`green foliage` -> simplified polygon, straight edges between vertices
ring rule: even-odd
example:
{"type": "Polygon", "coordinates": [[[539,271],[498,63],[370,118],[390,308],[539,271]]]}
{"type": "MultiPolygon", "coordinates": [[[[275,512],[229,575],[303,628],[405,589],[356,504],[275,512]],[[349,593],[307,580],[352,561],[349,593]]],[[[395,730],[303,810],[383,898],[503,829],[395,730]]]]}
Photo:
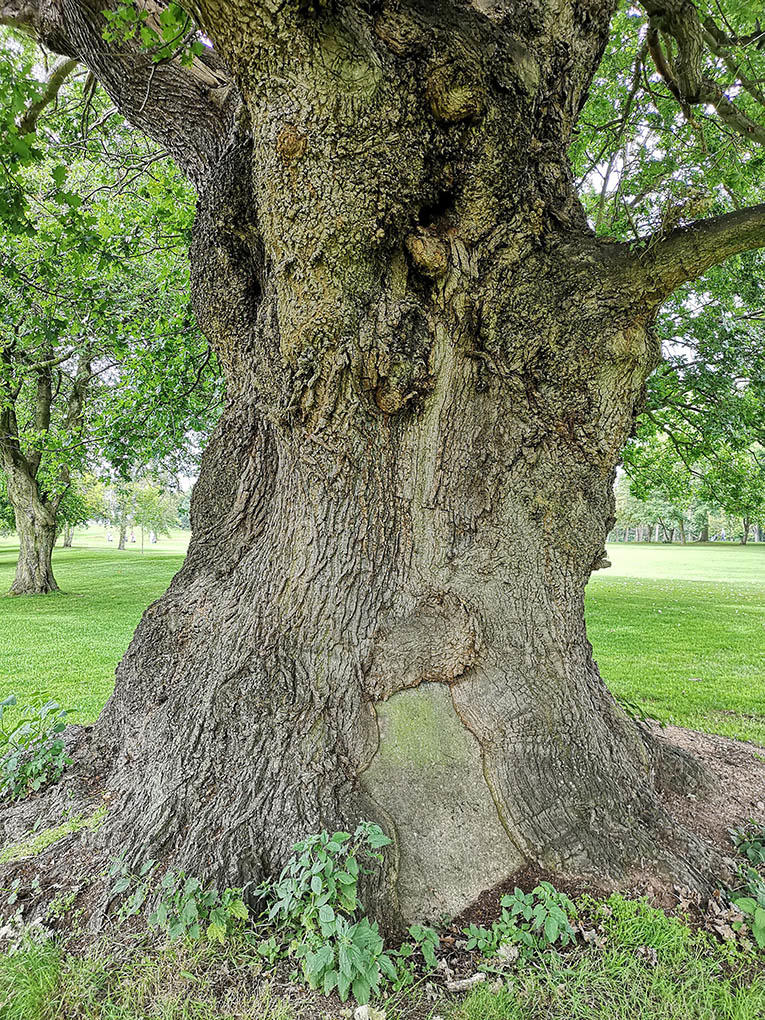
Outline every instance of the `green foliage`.
{"type": "Polygon", "coordinates": [[[575,931],[570,920],[577,912],[574,904],[564,893],[557,891],[549,882],[542,882],[528,894],[516,887],[513,893],[501,897],[501,917],[488,929],[470,924],[463,932],[467,936],[466,949],[474,949],[490,958],[496,956],[502,947],[513,946],[521,959],[529,959],[555,946],[565,947],[575,939],[575,931]]]}
{"type": "MultiPolygon", "coordinates": [[[[351,995],[362,1005],[378,994],[383,978],[396,980],[396,968],[384,947],[377,925],[362,915],[357,889],[362,876],[373,871],[368,865],[382,861],[381,849],[391,843],[377,825],[363,821],[352,834],[347,832],[323,833],[308,836],[294,847],[295,854],[276,881],[262,885],[258,891],[267,904],[264,917],[275,929],[274,936],[284,951],[300,961],[304,977],[313,988],[321,988],[326,995],[335,989],[343,1002],[351,995]]],[[[274,943],[268,943],[268,955],[274,952],[274,943]]]]}
{"type": "MultiPolygon", "coordinates": [[[[639,6],[622,3],[614,18],[608,44],[581,116],[570,153],[585,210],[598,235],[625,241],[666,232],[703,217],[729,212],[765,201],[764,149],[751,130],[731,130],[731,123],[708,108],[683,109],[657,70],[653,50],[647,45],[645,11],[639,6]]],[[[727,261],[671,296],[660,313],[657,330],[662,342],[663,361],[648,381],[647,404],[625,454],[626,469],[643,494],[679,506],[687,495],[701,461],[713,462],[723,448],[748,449],[763,442],[765,395],[765,323],[761,311],[765,264],[763,252],[751,252],[727,261]],[[672,447],[663,472],[649,450],[658,436],[672,447]]],[[[763,122],[762,89],[752,84],[763,80],[765,64],[756,4],[728,0],[717,5],[704,0],[689,6],[691,20],[698,10],[703,26],[697,55],[702,72],[754,124],[763,122]],[[737,41],[721,48],[719,38],[737,41]]],[[[677,59],[676,41],[658,31],[655,47],[670,47],[666,54],[669,66],[677,59]]]]}
{"type": "Polygon", "coordinates": [[[576,952],[546,955],[534,966],[525,967],[498,986],[488,981],[471,992],[453,1011],[439,1011],[449,1020],[660,1020],[759,1020],[765,1013],[765,983],[761,966],[749,951],[724,942],[704,932],[692,930],[688,925],[641,900],[629,900],[615,894],[602,903],[579,903],[582,913],[591,911],[598,926],[602,944],[576,952]]]}
{"type": "MultiPolygon", "coordinates": [[[[55,103],[48,103],[38,117],[29,117],[45,89],[46,62],[32,42],[1,29],[4,50],[0,81],[0,103],[5,98],[11,113],[0,117],[0,396],[1,467],[33,479],[43,505],[62,523],[82,523],[88,511],[83,485],[88,475],[107,465],[124,478],[150,463],[177,471],[193,471],[202,438],[217,418],[222,390],[215,362],[190,308],[187,255],[195,200],[190,186],[163,152],[114,114],[110,99],[80,71],[65,68],[55,103]],[[18,134],[26,121],[29,132],[18,134]]],[[[0,504],[2,526],[11,523],[0,504]]]]}
{"type": "Polygon", "coordinates": [[[85,524],[90,521],[103,516],[106,508],[105,501],[105,489],[103,483],[98,480],[91,475],[73,479],[65,491],[58,507],[58,520],[71,527],[85,524]]]}
{"type": "Polygon", "coordinates": [[[67,712],[55,701],[45,701],[39,696],[29,706],[18,706],[16,696],[12,694],[0,703],[0,795],[13,799],[19,799],[58,779],[67,765],[71,763],[60,735],[65,728],[67,712]],[[4,718],[9,708],[16,708],[14,724],[6,730],[4,718]]]}
{"type": "Polygon", "coordinates": [[[108,26],[102,31],[105,41],[121,43],[131,39],[138,39],[143,49],[148,52],[155,63],[177,57],[186,65],[192,64],[194,57],[200,55],[204,49],[203,42],[193,37],[196,33],[190,18],[180,5],[171,2],[159,12],[156,22],[156,28],[149,23],[149,12],[137,4],[136,0],[120,0],[114,9],[103,12],[108,26]]]}
{"type": "Polygon", "coordinates": [[[765,881],[753,868],[747,868],[744,874],[745,884],[744,889],[734,892],[731,896],[732,901],[737,909],[744,915],[745,921],[734,924],[734,928],[740,928],[746,926],[760,949],[765,949],[765,881]]]}
{"type": "Polygon", "coordinates": [[[752,819],[746,825],[730,830],[731,839],[738,852],[745,856],[754,867],[765,864],[765,824],[752,819]]]}
{"type": "Polygon", "coordinates": [[[747,825],[730,830],[731,839],[738,852],[754,867],[748,866],[741,870],[742,885],[731,891],[730,897],[737,910],[743,915],[744,921],[733,924],[735,930],[747,929],[760,949],[765,949],[765,879],[757,869],[765,865],[765,824],[751,820],[747,825]]]}
{"type": "Polygon", "coordinates": [[[136,872],[132,873],[123,858],[118,858],[110,865],[109,876],[116,879],[110,891],[112,896],[129,894],[119,910],[123,918],[139,915],[147,900],[155,899],[156,903],[148,919],[150,927],[163,931],[171,942],[185,939],[195,941],[204,938],[211,942],[223,944],[235,933],[248,918],[247,908],[242,898],[242,888],[227,888],[221,892],[212,884],[205,885],[196,878],[182,872],[166,871],[158,885],[156,879],[156,860],[145,861],[136,872]]]}

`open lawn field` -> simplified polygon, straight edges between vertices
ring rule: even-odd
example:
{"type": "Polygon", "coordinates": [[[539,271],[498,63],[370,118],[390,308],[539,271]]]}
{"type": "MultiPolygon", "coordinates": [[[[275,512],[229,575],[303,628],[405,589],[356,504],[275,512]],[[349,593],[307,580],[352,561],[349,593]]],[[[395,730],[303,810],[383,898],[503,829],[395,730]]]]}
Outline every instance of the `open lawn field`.
{"type": "Polygon", "coordinates": [[[697,546],[629,544],[609,547],[613,567],[594,574],[587,591],[588,632],[603,675],[616,694],[638,703],[656,717],[688,727],[765,744],[765,544],[747,546],[720,544],[697,546]]]}
{"type": "MultiPolygon", "coordinates": [[[[765,744],[765,545],[743,547],[736,545],[680,546],[629,544],[609,548],[613,567],[595,574],[588,588],[587,609],[590,637],[604,677],[616,693],[638,703],[661,720],[765,744]]],[[[94,529],[77,533],[73,550],[57,549],[54,560],[56,575],[65,595],[4,599],[0,604],[0,693],[16,692],[23,700],[38,690],[77,710],[77,720],[93,721],[111,691],[114,671],[145,608],[162,593],[182,562],[189,534],[180,532],[140,551],[140,540],[122,553],[106,542],[103,530],[94,529]]],[[[8,590],[12,577],[16,551],[11,539],[0,540],[0,591],[8,590]]]]}

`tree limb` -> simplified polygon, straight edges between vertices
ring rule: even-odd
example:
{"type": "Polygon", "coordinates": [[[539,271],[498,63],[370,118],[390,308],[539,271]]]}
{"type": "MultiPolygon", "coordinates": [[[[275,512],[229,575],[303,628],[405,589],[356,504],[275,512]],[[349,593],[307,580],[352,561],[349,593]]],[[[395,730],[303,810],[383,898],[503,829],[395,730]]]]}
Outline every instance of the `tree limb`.
{"type": "Polygon", "coordinates": [[[705,73],[703,57],[707,44],[714,54],[722,59],[730,72],[736,74],[739,83],[760,103],[762,95],[755,82],[741,76],[739,65],[724,49],[725,35],[711,31],[713,24],[709,18],[703,23],[696,7],[690,0],[640,0],[649,17],[648,47],[657,70],[669,90],[680,104],[686,116],[691,119],[691,107],[708,104],[713,106],[723,123],[742,137],[765,145],[765,127],[755,121],[730,100],[722,87],[705,73]],[[677,55],[671,63],[662,47],[659,36],[660,31],[673,39],[677,45],[677,55]]]}
{"type": "MultiPolygon", "coordinates": [[[[239,96],[230,74],[215,53],[207,50],[186,68],[178,57],[157,61],[134,39],[108,43],[103,37],[105,3],[82,0],[63,0],[55,4],[40,0],[0,0],[0,25],[8,25],[24,31],[50,50],[85,65],[105,89],[122,115],[136,127],[144,131],[170,153],[196,184],[206,180],[210,166],[217,162],[229,136],[239,104],[239,96]]],[[[152,0],[143,0],[142,5],[153,15],[160,13],[163,7],[152,0]]]]}
{"type": "Polygon", "coordinates": [[[667,234],[655,234],[643,240],[639,246],[637,260],[645,289],[660,302],[681,285],[700,276],[709,268],[736,254],[765,247],[765,203],[700,221],[680,227],[667,234]]]}
{"type": "Polygon", "coordinates": [[[34,131],[40,115],[45,108],[56,99],[61,88],[66,79],[78,65],[76,60],[64,57],[55,63],[45,83],[45,88],[40,98],[30,105],[20,120],[18,125],[20,134],[28,134],[34,131]]]}

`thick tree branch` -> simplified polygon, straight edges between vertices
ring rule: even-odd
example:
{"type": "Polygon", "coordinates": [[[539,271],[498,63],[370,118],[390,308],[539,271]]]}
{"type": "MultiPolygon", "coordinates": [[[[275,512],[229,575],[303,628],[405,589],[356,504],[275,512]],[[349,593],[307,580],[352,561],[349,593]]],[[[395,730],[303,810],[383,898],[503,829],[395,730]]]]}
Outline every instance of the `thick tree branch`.
{"type": "Polygon", "coordinates": [[[22,135],[30,133],[35,130],[39,117],[43,110],[56,99],[63,84],[74,69],[78,66],[76,60],[64,57],[55,63],[45,83],[45,88],[40,98],[30,105],[19,122],[19,130],[22,135]]]}
{"type": "Polygon", "coordinates": [[[762,103],[762,93],[757,84],[740,73],[740,61],[735,61],[723,45],[726,38],[722,33],[712,31],[713,23],[707,18],[703,24],[696,7],[690,0],[642,0],[642,5],[651,20],[647,39],[650,52],[657,70],[669,90],[678,101],[688,118],[692,107],[707,104],[713,106],[725,126],[745,138],[765,145],[765,127],[751,118],[727,96],[724,89],[704,71],[704,56],[707,47],[724,62],[737,81],[757,102],[762,103]],[[661,45],[660,32],[672,38],[677,46],[677,55],[670,61],[661,45]]]}
{"type": "Polygon", "coordinates": [[[676,229],[665,235],[653,235],[642,242],[638,257],[644,288],[660,302],[681,285],[700,276],[709,268],[736,254],[765,247],[765,203],[748,208],[703,220],[676,229]]]}
{"type": "MultiPolygon", "coordinates": [[[[229,135],[240,99],[230,75],[216,55],[209,51],[194,59],[191,67],[185,67],[178,58],[155,62],[135,39],[109,43],[103,39],[105,3],[87,3],[83,0],[66,0],[53,4],[45,0],[0,0],[0,25],[9,25],[25,31],[47,48],[88,67],[112,99],[122,115],[136,127],[143,130],[169,152],[195,183],[201,183],[206,177],[210,166],[216,163],[229,135]]],[[[147,7],[153,15],[161,11],[161,6],[147,0],[147,7]]]]}

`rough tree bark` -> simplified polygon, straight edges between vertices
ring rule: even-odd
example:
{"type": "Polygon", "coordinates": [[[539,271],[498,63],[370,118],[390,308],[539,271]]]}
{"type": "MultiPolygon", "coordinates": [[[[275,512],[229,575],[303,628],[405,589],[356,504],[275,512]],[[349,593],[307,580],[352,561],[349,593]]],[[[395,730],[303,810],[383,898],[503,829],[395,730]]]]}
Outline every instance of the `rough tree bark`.
{"type": "Polygon", "coordinates": [[[184,568],[142,619],[92,739],[112,805],[102,837],[137,860],[151,856],[221,882],[251,881],[281,868],[293,842],[306,832],[375,818],[394,840],[382,877],[367,893],[367,907],[388,921],[453,912],[524,865],[620,880],[643,868],[704,888],[713,854],[664,809],[656,785],[703,784],[702,770],[664,750],[620,710],[598,674],[584,625],[584,589],[613,523],[614,471],[660,350],[651,323],[670,290],[736,251],[765,244],[765,210],[736,213],[630,247],[594,238],[576,197],[565,149],[606,41],[611,0],[512,4],[480,0],[260,4],[201,0],[192,10],[216,49],[187,69],[105,46],[96,5],[63,0],[56,7],[13,15],[60,53],[88,64],[127,115],[166,144],[199,187],[192,263],[194,307],[228,377],[228,406],[206,453],[192,504],[192,540],[184,568]]]}
{"type": "Polygon", "coordinates": [[[9,501],[14,509],[19,548],[19,553],[14,580],[9,593],[13,595],[48,594],[59,590],[52,568],[52,554],[56,539],[56,512],[41,495],[37,481],[28,471],[25,465],[3,460],[9,501]]]}

